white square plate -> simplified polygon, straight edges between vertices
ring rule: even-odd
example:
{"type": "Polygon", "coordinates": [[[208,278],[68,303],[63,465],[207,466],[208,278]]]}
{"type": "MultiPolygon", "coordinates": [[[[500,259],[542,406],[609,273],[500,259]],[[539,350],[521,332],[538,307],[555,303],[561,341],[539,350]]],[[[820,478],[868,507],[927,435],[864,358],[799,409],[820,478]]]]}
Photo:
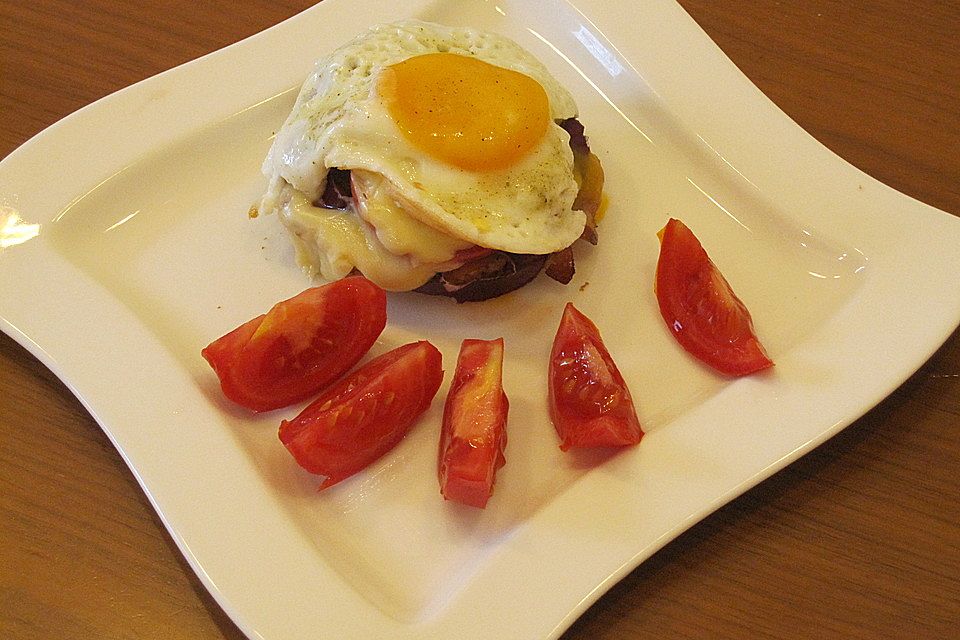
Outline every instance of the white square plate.
{"type": "Polygon", "coordinates": [[[827,439],[871,408],[919,367],[960,322],[960,296],[942,294],[960,282],[960,220],[895,192],[840,160],[791,122],[748,81],[678,6],[669,0],[552,2],[330,0],[243,42],[106,97],[42,132],[0,163],[0,327],[64,379],[115,443],[200,579],[247,635],[270,639],[319,637],[332,628],[340,638],[555,638],[607,588],[687,527],[827,439]],[[511,401],[507,463],[498,476],[497,491],[484,512],[443,502],[433,468],[445,383],[430,410],[399,446],[371,468],[321,494],[276,439],[277,425],[297,408],[252,417],[224,401],[199,349],[221,334],[308,286],[275,219],[246,215],[264,187],[259,165],[313,60],[374,23],[409,17],[489,29],[514,38],[540,58],[575,93],[591,144],[605,167],[610,203],[597,247],[579,250],[577,278],[565,287],[545,278],[493,302],[462,305],[414,294],[390,295],[387,327],[373,354],[414,339],[428,338],[444,353],[448,380],[462,338],[506,338],[505,387],[511,401]],[[659,230],[671,215],[691,227],[749,309],[776,368],[736,382],[721,378],[687,357],[662,325],[652,291],[659,230]],[[598,324],[634,395],[647,435],[640,446],[609,456],[561,454],[547,416],[545,375],[550,343],[564,303],[571,300],[598,324]]]}

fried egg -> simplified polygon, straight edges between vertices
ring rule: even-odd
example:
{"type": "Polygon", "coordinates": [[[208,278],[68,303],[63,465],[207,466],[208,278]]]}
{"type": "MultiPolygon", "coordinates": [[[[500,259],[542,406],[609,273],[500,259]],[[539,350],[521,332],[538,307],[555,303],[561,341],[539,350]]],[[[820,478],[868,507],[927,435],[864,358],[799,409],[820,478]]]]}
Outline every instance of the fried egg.
{"type": "Polygon", "coordinates": [[[568,133],[557,123],[578,114],[573,98],[539,61],[514,42],[496,34],[468,28],[453,28],[417,20],[377,26],[317,61],[283,127],[278,132],[262,168],[270,183],[259,210],[276,213],[290,232],[301,264],[311,273],[335,280],[356,269],[388,290],[410,290],[424,283],[435,273],[460,266],[461,257],[477,247],[526,254],[549,254],[569,246],[582,234],[587,217],[572,207],[578,191],[568,133]],[[350,170],[354,203],[349,212],[315,205],[324,192],[330,168],[350,170]]]}

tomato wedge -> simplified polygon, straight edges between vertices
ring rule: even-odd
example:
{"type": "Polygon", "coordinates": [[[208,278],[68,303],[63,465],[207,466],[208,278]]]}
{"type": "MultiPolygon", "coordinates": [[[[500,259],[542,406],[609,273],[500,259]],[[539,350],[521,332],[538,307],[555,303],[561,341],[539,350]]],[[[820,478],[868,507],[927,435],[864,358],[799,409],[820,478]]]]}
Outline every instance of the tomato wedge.
{"type": "Polygon", "coordinates": [[[561,440],[560,450],[566,451],[571,448],[628,446],[639,443],[643,435],[630,393],[620,372],[605,346],[596,325],[571,304],[567,303],[553,344],[549,366],[548,384],[550,416],[561,440]]]}
{"type": "Polygon", "coordinates": [[[370,348],[386,325],[386,295],[382,288],[358,275],[307,290],[272,307],[269,312],[251,320],[211,343],[200,352],[217,374],[224,395],[235,403],[257,412],[281,408],[307,399],[348,371],[370,348]]]}
{"type": "Polygon", "coordinates": [[[280,422],[279,438],[300,465],[310,473],[326,476],[319,489],[327,488],[358,472],[392,449],[406,434],[415,421],[429,406],[441,383],[443,376],[441,353],[426,340],[405,345],[377,357],[325,390],[293,420],[280,422]]]}
{"type": "Polygon", "coordinates": [[[656,274],[655,291],[661,313],[669,329],[683,348],[698,359],[720,372],[730,376],[742,376],[773,366],[755,333],[750,313],[711,260],[694,234],[680,220],[670,219],[659,234],[661,245],[656,274]]]}
{"type": "Polygon", "coordinates": [[[441,493],[445,499],[483,509],[492,493],[497,470],[505,464],[506,426],[509,403],[502,387],[503,338],[492,340],[467,339],[462,342],[454,377],[445,403],[439,450],[438,471],[441,493]]]}

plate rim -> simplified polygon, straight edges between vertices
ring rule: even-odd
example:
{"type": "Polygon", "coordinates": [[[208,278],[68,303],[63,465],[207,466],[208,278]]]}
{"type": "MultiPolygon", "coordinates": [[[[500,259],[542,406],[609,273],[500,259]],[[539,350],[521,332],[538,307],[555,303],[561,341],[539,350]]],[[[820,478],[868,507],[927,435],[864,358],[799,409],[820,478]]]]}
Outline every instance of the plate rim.
{"type": "MultiPolygon", "coordinates": [[[[611,42],[617,43],[625,60],[644,60],[646,42],[626,37],[629,27],[616,16],[634,13],[665,20],[680,34],[675,45],[693,45],[706,66],[680,78],[664,78],[664,69],[645,68],[642,76],[687,127],[707,132],[719,155],[748,174],[759,173],[758,182],[790,198],[801,198],[808,187],[784,184],[784,176],[756,165],[756,144],[738,138],[722,114],[710,116],[688,106],[682,94],[704,89],[704,73],[731,90],[729,110],[744,104],[762,105],[758,131],[783,137],[803,150],[798,168],[801,184],[826,179],[841,166],[844,179],[865,184],[864,197],[897,209],[901,217],[885,214],[893,229],[903,232],[922,221],[922,234],[897,250],[907,254],[923,240],[960,238],[960,219],[886,187],[825,148],[795,124],[746,79],[673,0],[659,0],[638,8],[627,0],[585,0],[572,7],[611,42]]],[[[47,191],[23,173],[31,158],[48,153],[65,138],[80,146],[89,143],[118,106],[170,122],[169,101],[185,94],[183,89],[221,72],[230,60],[246,60],[265,48],[277,47],[281,54],[305,61],[300,70],[286,70],[283,80],[302,77],[315,56],[306,57],[307,45],[287,42],[286,35],[324,14],[345,15],[356,5],[343,0],[327,0],[304,12],[236,44],[140,82],[86,106],[33,137],[0,162],[0,178],[15,177],[22,190],[9,192],[33,206],[59,211],[70,185],[47,191]]],[[[568,593],[541,612],[542,620],[528,629],[539,637],[556,638],[608,588],[687,527],[836,434],[886,396],[922,365],[960,324],[960,302],[946,302],[937,316],[937,324],[915,340],[917,347],[899,358],[892,374],[873,386],[868,398],[833,397],[833,415],[815,415],[831,425],[716,496],[714,501],[688,516],[644,549],[612,548],[594,566],[578,566],[592,586],[577,586],[573,604],[568,593]]],[[[248,636],[259,637],[268,631],[250,617],[247,607],[219,588],[219,577],[208,573],[203,553],[194,553],[195,541],[182,537],[179,526],[165,519],[167,496],[153,495],[153,483],[140,476],[141,461],[127,457],[122,429],[105,415],[98,398],[110,391],[72,379],[76,356],[65,341],[30,325],[30,314],[9,296],[0,296],[0,327],[63,380],[103,428],[125,460],[191,566],[211,594],[248,636]]],[[[194,119],[178,123],[177,135],[187,135],[210,122],[237,114],[237,108],[274,95],[281,80],[274,77],[237,90],[212,107],[199,101],[188,105],[194,119]]],[[[618,479],[606,474],[594,474],[574,485],[567,496],[544,509],[539,535],[564,523],[563,505],[593,491],[614,491],[618,479]]],[[[711,399],[676,427],[700,435],[690,424],[702,419],[718,401],[725,403],[770,391],[768,379],[746,379],[727,386],[723,398],[711,399]]],[[[127,143],[118,159],[91,163],[78,177],[80,192],[92,188],[106,175],[112,175],[116,162],[135,162],[142,152],[127,143]]],[[[503,554],[496,562],[517,566],[529,565],[530,526],[516,535],[516,552],[503,554]]],[[[407,625],[370,626],[365,632],[388,631],[422,637],[421,632],[441,634],[444,625],[429,622],[407,625]]],[[[817,388],[785,393],[780,402],[803,415],[811,413],[804,403],[817,388]]],[[[813,337],[854,324],[857,315],[850,304],[813,337]]],[[[0,252],[0,272],[14,270],[28,253],[17,246],[0,252]]],[[[161,344],[136,327],[127,327],[128,335],[147,342],[150,356],[168,363],[161,344]]],[[[824,362],[834,355],[825,350],[838,346],[827,339],[804,355],[824,362]]],[[[492,569],[470,586],[470,594],[497,586],[486,579],[500,574],[492,569]]],[[[338,595],[338,602],[355,610],[368,610],[369,605],[347,593],[338,595]]],[[[855,221],[820,221],[822,227],[842,236],[855,221]]],[[[872,255],[892,250],[893,240],[870,236],[872,255]]],[[[145,140],[144,147],[171,143],[160,126],[145,140]]],[[[584,540],[551,537],[553,548],[574,550],[584,540]]],[[[936,256],[939,264],[960,266],[960,250],[936,256]]],[[[104,291],[95,291],[86,305],[115,305],[104,291]]],[[[86,277],[62,262],[48,268],[81,280],[86,277]]],[[[77,292],[64,292],[56,301],[84,304],[77,292]]],[[[366,6],[386,12],[393,2],[364,0],[366,6]]],[[[879,358],[867,356],[857,369],[865,371],[880,364],[879,358]]],[[[881,264],[868,284],[877,287],[886,271],[881,264]]],[[[50,305],[31,303],[29,311],[50,311],[50,305]]],[[[21,291],[18,284],[6,283],[0,291],[21,291]]],[[[619,515],[629,527],[637,513],[619,515]]],[[[121,311],[118,316],[135,325],[136,319],[121,311]]],[[[21,248],[34,252],[43,240],[21,248]]],[[[845,351],[844,356],[853,358],[864,354],[845,351]]],[[[913,317],[904,310],[901,318],[913,317]]]]}

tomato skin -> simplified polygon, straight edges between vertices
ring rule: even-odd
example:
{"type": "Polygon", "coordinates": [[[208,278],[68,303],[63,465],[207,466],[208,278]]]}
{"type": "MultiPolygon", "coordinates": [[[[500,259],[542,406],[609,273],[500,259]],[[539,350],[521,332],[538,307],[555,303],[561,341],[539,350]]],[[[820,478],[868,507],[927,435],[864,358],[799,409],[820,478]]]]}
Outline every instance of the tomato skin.
{"type": "Polygon", "coordinates": [[[272,307],[269,312],[252,319],[208,345],[201,353],[217,374],[224,395],[234,402],[256,412],[273,410],[305,400],[341,376],[362,358],[379,336],[386,324],[386,296],[385,291],[364,277],[353,276],[305,291],[272,307]]]}
{"type": "Polygon", "coordinates": [[[672,334],[686,351],[719,372],[729,376],[743,376],[774,366],[754,332],[751,315],[706,253],[696,236],[680,220],[670,219],[659,234],[661,245],[656,274],[655,290],[661,314],[672,334]]]}
{"type": "Polygon", "coordinates": [[[596,325],[570,303],[566,304],[552,348],[548,375],[549,413],[561,441],[560,447],[564,452],[572,448],[629,446],[639,443],[643,434],[630,393],[621,374],[605,346],[596,325]]]}
{"type": "Polygon", "coordinates": [[[282,420],[279,429],[279,438],[301,467],[312,473],[325,476],[319,489],[325,489],[358,472],[392,449],[406,434],[419,416],[428,408],[442,381],[443,374],[441,353],[428,341],[419,341],[399,347],[370,361],[325,390],[293,420],[282,420]]]}
{"type": "Polygon", "coordinates": [[[484,509],[493,491],[496,471],[505,464],[504,450],[507,442],[506,424],[509,407],[509,401],[502,388],[503,338],[492,340],[467,339],[462,342],[454,377],[445,403],[438,458],[438,471],[441,493],[445,499],[484,509]]]}

